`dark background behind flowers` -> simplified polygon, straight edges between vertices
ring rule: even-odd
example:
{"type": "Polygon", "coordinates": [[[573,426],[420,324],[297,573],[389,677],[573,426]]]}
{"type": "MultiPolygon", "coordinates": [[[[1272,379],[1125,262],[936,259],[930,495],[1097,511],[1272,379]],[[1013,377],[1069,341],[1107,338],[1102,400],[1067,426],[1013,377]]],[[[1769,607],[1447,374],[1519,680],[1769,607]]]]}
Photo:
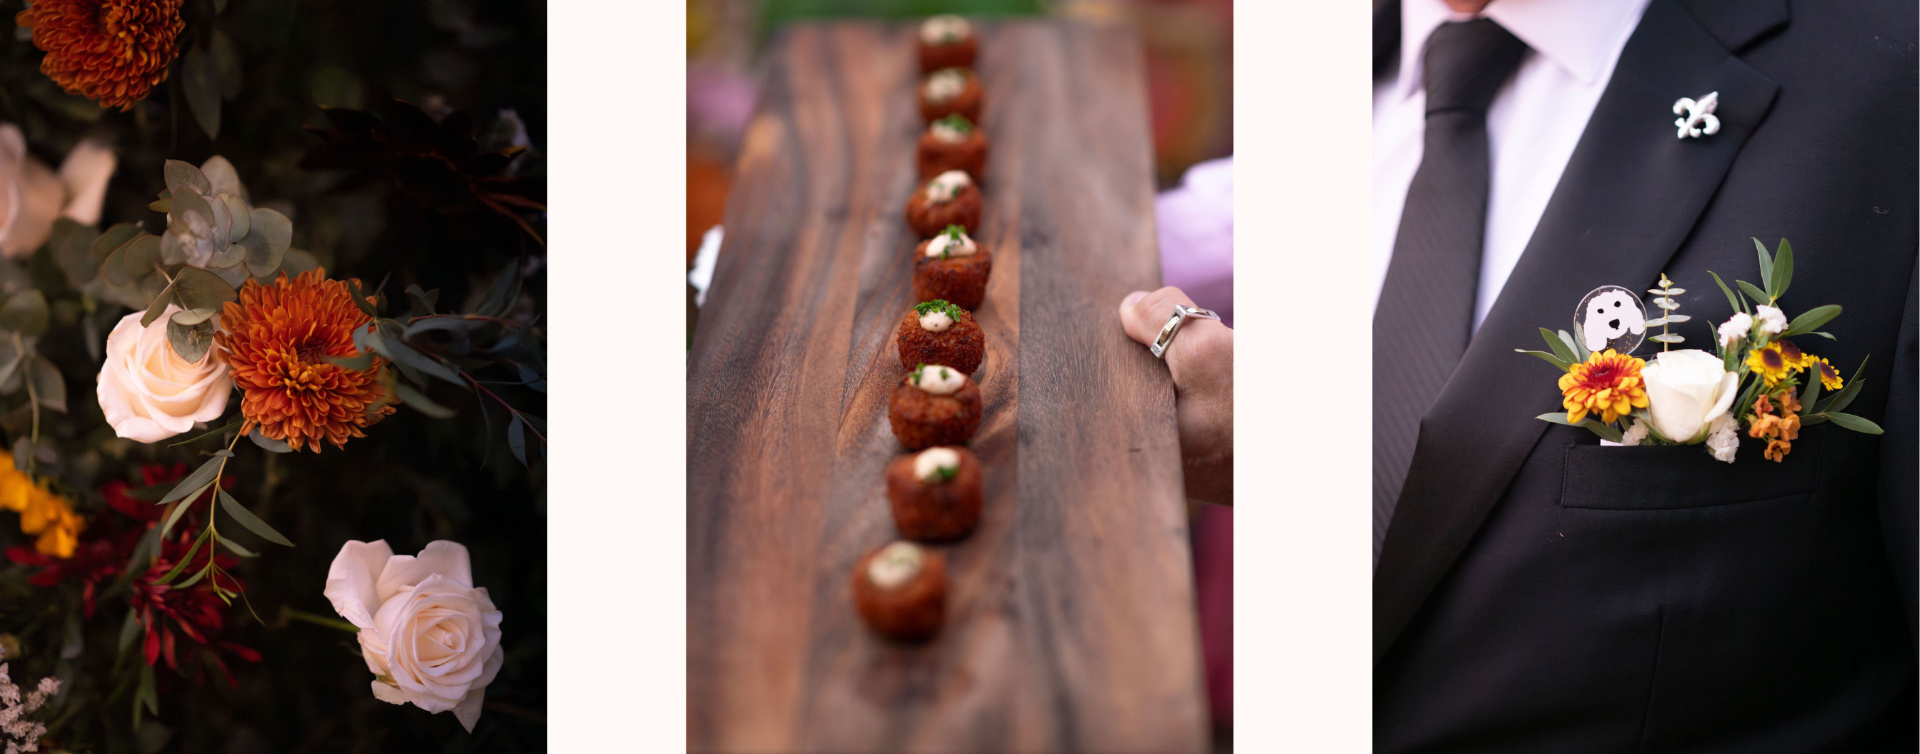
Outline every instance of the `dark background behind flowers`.
{"type": "MultiPolygon", "coordinates": [[[[234,567],[263,623],[238,602],[226,611],[225,639],[259,650],[261,663],[229,660],[238,688],[213,675],[198,683],[162,666],[156,669],[161,714],[135,730],[130,691],[115,696],[117,642],[127,596],[102,596],[92,618],[81,616],[79,583],[69,580],[44,589],[25,583],[35,569],[0,561],[0,637],[17,680],[59,674],[68,685],[55,705],[48,742],[69,750],[110,752],[511,751],[544,749],[546,544],[544,460],[530,440],[525,466],[507,448],[507,412],[495,399],[436,383],[428,394],[458,415],[437,420],[405,407],[341,450],[275,455],[241,442],[229,472],[236,497],[294,542],[234,567]],[[289,610],[334,618],[322,591],[329,563],[345,540],[385,538],[399,554],[413,554],[432,539],[455,539],[471,550],[474,577],[504,613],[505,665],[486,691],[485,712],[471,735],[452,716],[378,702],[370,692],[371,675],[348,632],[289,617],[289,610]]],[[[188,0],[178,59],[165,82],[125,113],[65,94],[37,69],[41,54],[22,32],[0,38],[0,120],[21,126],[32,154],[52,167],[86,136],[109,140],[119,158],[100,225],[134,221],[161,233],[166,217],[146,207],[161,189],[164,159],[201,163],[215,153],[232,160],[257,206],[275,208],[293,219],[293,243],[337,279],[356,277],[387,295],[385,314],[405,317],[407,285],[439,290],[440,312],[470,310],[501,270],[516,268],[525,283],[512,315],[544,339],[544,224],[538,212],[519,212],[524,229],[482,196],[492,189],[544,203],[545,7],[543,2],[188,0]],[[188,101],[219,100],[218,135],[209,137],[188,101]],[[181,74],[194,48],[214,59],[212,80],[181,74]],[[475,159],[478,152],[526,146],[512,159],[475,159]],[[325,116],[323,106],[371,113],[378,125],[349,113],[325,116]]],[[[65,376],[68,411],[42,415],[41,473],[90,522],[87,538],[131,521],[109,509],[99,489],[115,479],[139,486],[142,463],[201,463],[218,439],[168,447],[200,431],[150,446],[115,439],[94,398],[98,345],[126,309],[100,300],[92,312],[44,248],[33,259],[0,263],[0,293],[39,287],[51,302],[52,324],[39,348],[65,376]]],[[[545,392],[497,370],[483,373],[499,399],[530,415],[545,416],[545,392]]],[[[0,397],[0,430],[10,447],[21,430],[25,392],[0,397]]],[[[0,547],[30,545],[11,514],[0,513],[0,547]]],[[[237,393],[215,428],[239,417],[237,393]]],[[[9,24],[21,3],[0,4],[9,24]]]]}

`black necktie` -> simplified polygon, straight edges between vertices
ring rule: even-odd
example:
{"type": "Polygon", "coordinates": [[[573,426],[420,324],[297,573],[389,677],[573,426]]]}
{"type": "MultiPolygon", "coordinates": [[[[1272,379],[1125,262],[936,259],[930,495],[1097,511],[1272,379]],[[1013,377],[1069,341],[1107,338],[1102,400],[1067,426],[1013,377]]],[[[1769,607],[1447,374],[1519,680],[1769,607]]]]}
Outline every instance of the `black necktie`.
{"type": "Polygon", "coordinates": [[[1486,112],[1497,91],[1523,58],[1527,45],[1488,18],[1442,24],[1429,36],[1422,64],[1426,105],[1423,157],[1407,192],[1390,263],[1373,320],[1373,454],[1374,554],[1376,560],[1414,452],[1420,419],[1452,374],[1470,340],[1484,236],[1490,175],[1486,112]]]}

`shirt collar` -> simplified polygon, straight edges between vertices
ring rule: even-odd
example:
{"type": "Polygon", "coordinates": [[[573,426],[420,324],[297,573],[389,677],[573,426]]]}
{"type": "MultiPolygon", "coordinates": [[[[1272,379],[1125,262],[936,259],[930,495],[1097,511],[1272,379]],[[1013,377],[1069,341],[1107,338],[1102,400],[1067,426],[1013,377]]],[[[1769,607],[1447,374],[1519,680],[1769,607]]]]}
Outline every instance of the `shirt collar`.
{"type": "Polygon", "coordinates": [[[1400,97],[1410,96],[1422,87],[1421,68],[1422,53],[1429,35],[1443,23],[1486,17],[1494,20],[1575,81],[1585,85],[1597,84],[1615,61],[1648,1],[1611,2],[1599,0],[1493,0],[1477,15],[1452,12],[1441,0],[1403,0],[1400,60],[1396,86],[1400,97]]]}

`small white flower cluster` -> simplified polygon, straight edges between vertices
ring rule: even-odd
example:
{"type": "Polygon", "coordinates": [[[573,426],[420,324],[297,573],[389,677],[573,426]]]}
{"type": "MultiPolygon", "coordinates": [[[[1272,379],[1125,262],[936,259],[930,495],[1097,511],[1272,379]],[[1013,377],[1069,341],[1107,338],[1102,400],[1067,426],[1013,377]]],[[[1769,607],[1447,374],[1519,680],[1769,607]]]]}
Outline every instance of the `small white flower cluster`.
{"type": "Polygon", "coordinates": [[[1624,433],[1619,444],[1628,447],[1639,446],[1648,436],[1650,431],[1647,421],[1643,419],[1635,419],[1624,433]]]}
{"type": "Polygon", "coordinates": [[[1730,413],[1720,415],[1710,423],[1706,443],[1708,449],[1715,459],[1727,463],[1734,462],[1739,443],[1738,423],[1730,413]]]}
{"type": "MultiPolygon", "coordinates": [[[[7,664],[0,662],[0,743],[5,743],[4,754],[19,754],[39,751],[39,741],[46,733],[44,724],[27,720],[26,716],[40,709],[48,699],[58,693],[60,681],[51,677],[43,678],[32,691],[24,693],[10,678],[7,664]]],[[[4,651],[0,651],[0,657],[4,657],[4,651]]]]}
{"type": "Polygon", "coordinates": [[[1789,324],[1782,310],[1776,307],[1762,304],[1755,307],[1755,312],[1751,315],[1744,312],[1737,312],[1726,322],[1719,326],[1718,333],[1722,346],[1729,347],[1756,330],[1761,334],[1768,337],[1776,336],[1785,331],[1789,324]]]}

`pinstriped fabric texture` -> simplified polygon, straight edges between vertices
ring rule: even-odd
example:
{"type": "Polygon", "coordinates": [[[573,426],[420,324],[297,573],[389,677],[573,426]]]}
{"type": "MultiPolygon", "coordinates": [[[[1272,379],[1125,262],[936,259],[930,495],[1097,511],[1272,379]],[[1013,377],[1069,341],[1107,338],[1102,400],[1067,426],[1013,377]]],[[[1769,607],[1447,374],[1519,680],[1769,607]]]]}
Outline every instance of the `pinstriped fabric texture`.
{"type": "Polygon", "coordinates": [[[1442,24],[1429,37],[1422,62],[1426,104],[1423,157],[1408,190],[1386,278],[1373,320],[1372,408],[1373,476],[1373,541],[1376,560],[1415,449],[1420,419],[1455,369],[1470,340],[1484,236],[1490,175],[1486,112],[1500,86],[1514,72],[1527,50],[1526,44],[1488,18],[1442,24]]]}

